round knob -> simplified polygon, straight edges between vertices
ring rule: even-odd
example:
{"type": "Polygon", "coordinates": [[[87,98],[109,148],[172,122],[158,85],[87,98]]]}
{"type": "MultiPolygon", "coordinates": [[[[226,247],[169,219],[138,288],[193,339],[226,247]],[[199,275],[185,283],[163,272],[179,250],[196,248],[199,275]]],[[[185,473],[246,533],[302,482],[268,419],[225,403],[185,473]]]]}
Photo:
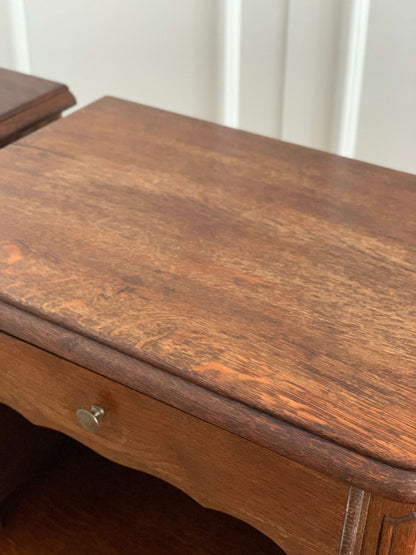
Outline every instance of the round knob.
{"type": "Polygon", "coordinates": [[[100,407],[96,405],[91,405],[90,411],[83,409],[78,409],[76,412],[76,417],[79,424],[87,431],[92,433],[96,433],[99,429],[100,419],[105,415],[105,411],[100,407]]]}

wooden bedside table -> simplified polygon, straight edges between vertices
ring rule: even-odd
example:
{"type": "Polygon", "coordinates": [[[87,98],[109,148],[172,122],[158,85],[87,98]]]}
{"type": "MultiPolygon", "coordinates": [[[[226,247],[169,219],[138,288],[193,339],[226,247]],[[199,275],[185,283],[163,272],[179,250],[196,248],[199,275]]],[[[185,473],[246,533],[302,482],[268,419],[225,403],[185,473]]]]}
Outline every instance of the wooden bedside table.
{"type": "Polygon", "coordinates": [[[62,111],[74,105],[76,101],[66,85],[65,85],[36,77],[0,68],[0,147],[5,145],[59,118],[62,111]]]}
{"type": "Polygon", "coordinates": [[[416,553],[415,317],[416,177],[108,97],[0,152],[0,365],[0,400],[36,423],[64,432],[112,460],[149,473],[174,484],[204,505],[230,514],[258,528],[289,554],[416,553]]]}

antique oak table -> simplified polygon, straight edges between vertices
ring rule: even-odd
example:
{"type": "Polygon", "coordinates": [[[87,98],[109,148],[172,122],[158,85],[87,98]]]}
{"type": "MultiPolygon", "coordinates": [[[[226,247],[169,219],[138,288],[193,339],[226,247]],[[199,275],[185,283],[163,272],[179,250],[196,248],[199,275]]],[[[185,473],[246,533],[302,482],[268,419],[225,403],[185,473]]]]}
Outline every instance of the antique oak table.
{"type": "Polygon", "coordinates": [[[416,553],[415,239],[416,181],[413,176],[111,98],[105,98],[1,150],[0,159],[0,400],[34,423],[63,432],[108,458],[167,480],[205,505],[240,518],[273,539],[288,554],[380,553],[405,554],[416,553]]]}

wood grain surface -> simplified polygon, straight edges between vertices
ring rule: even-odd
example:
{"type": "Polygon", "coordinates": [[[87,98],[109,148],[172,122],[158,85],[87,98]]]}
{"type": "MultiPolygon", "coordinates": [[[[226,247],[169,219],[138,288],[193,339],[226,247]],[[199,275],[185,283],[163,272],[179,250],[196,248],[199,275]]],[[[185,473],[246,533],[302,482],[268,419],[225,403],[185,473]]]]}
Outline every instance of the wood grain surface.
{"type": "Polygon", "coordinates": [[[371,494],[362,490],[352,487],[350,487],[346,508],[344,523],[339,551],[339,555],[356,555],[360,554],[366,525],[368,509],[371,494]]]}
{"type": "MultiPolygon", "coordinates": [[[[18,393],[23,390],[16,384],[28,382],[20,373],[26,364],[30,367],[24,372],[32,372],[30,382],[38,387],[56,367],[62,364],[61,358],[73,361],[84,367],[82,382],[92,380],[85,368],[150,397],[221,428],[310,468],[341,481],[398,501],[416,503],[416,473],[391,466],[366,457],[297,427],[255,410],[230,398],[226,398],[167,372],[114,350],[106,346],[6,304],[0,303],[0,320],[11,335],[0,333],[0,364],[5,368],[18,363],[21,371],[1,372],[0,377],[2,396],[6,403],[32,418],[27,411],[32,410],[40,414],[33,402],[33,392],[29,387],[28,400],[18,393]],[[41,362],[47,354],[51,358],[46,365],[41,362]],[[33,344],[51,353],[42,351],[40,356],[33,344]],[[21,336],[25,343],[15,338],[21,336]],[[47,364],[50,368],[45,374],[47,364]],[[55,357],[52,352],[61,356],[55,357]]],[[[45,389],[40,389],[38,402],[45,403],[45,389]]],[[[55,386],[59,392],[59,372],[57,372],[55,386]]],[[[55,426],[60,425],[55,417],[55,426]]]]}
{"type": "Polygon", "coordinates": [[[8,304],[138,359],[239,403],[386,464],[416,470],[415,415],[415,280],[416,177],[111,98],[106,98],[0,152],[0,299],[8,304]]]}
{"type": "Polygon", "coordinates": [[[369,506],[367,521],[362,549],[362,555],[394,555],[414,555],[416,551],[416,505],[412,504],[399,504],[390,500],[377,496],[372,496],[369,506]]]}
{"type": "Polygon", "coordinates": [[[0,68],[0,146],[7,144],[25,134],[57,118],[62,111],[74,105],[76,101],[66,85],[40,78],[0,68]]]}

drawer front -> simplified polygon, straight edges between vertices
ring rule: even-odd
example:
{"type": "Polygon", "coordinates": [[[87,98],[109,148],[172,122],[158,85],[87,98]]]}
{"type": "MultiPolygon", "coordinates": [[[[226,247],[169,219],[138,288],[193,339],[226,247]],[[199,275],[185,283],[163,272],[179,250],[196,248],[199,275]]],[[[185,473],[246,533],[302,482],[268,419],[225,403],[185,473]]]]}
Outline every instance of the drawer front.
{"type": "Polygon", "coordinates": [[[333,554],[338,552],[342,531],[348,491],[348,486],[297,464],[266,449],[110,380],[0,332],[0,401],[14,408],[34,423],[61,431],[116,462],[157,476],[180,488],[205,506],[228,513],[254,526],[273,539],[289,554],[333,554]],[[78,409],[89,410],[92,404],[101,407],[105,410],[96,433],[87,432],[77,423],[76,414],[78,409]]]}

